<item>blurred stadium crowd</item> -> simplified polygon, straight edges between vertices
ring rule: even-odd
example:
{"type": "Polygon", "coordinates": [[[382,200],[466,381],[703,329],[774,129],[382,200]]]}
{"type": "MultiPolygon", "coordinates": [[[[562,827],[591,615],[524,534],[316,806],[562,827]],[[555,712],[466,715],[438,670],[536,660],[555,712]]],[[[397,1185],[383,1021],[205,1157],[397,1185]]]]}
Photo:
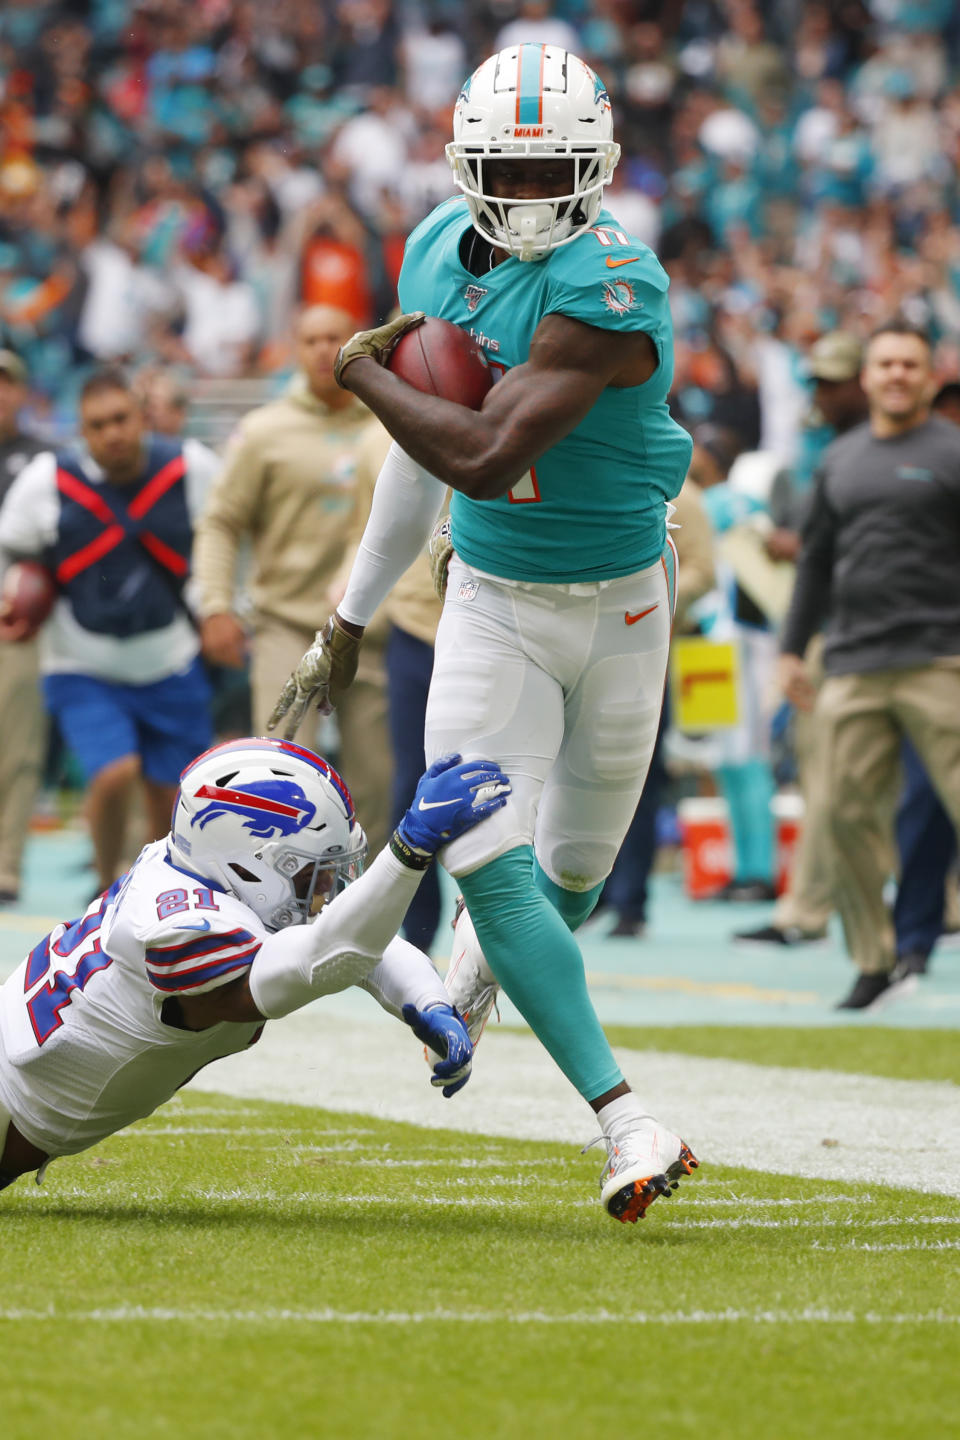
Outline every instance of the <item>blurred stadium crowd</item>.
{"type": "Polygon", "coordinates": [[[39,427],[59,434],[69,425],[83,374],[97,362],[159,363],[210,380],[282,375],[291,368],[291,317],[298,303],[333,303],[367,322],[390,311],[405,234],[452,186],[443,153],[458,85],[484,55],[515,39],[558,40],[591,62],[609,86],[623,155],[608,203],[625,225],[656,248],[670,273],[677,348],[675,403],[680,418],[734,427],[746,449],[763,448],[801,465],[807,400],[801,356],[817,335],[840,327],[862,333],[896,310],[933,331],[940,371],[956,374],[960,315],[957,161],[960,150],[960,13],[950,0],[764,0],[557,0],[190,0],[8,0],[0,12],[0,340],[27,360],[39,427]]]}

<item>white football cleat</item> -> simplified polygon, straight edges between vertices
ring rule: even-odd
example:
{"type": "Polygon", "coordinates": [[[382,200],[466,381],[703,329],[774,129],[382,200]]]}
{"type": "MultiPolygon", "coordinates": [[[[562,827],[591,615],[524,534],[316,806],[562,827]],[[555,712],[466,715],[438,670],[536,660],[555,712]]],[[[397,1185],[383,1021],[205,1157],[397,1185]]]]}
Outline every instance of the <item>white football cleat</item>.
{"type": "Polygon", "coordinates": [[[599,1136],[584,1149],[601,1142],[607,1145],[608,1157],[600,1178],[601,1202],[611,1217],[625,1223],[633,1223],[643,1218],[647,1209],[658,1196],[669,1197],[683,1175],[689,1175],[700,1164],[686,1143],[649,1116],[644,1116],[616,1141],[605,1133],[599,1136]]]}
{"type": "MultiPolygon", "coordinates": [[[[476,1046],[495,1007],[500,988],[486,964],[471,920],[462,899],[458,898],[454,925],[455,937],[451,960],[443,982],[452,1004],[465,1024],[472,1043],[476,1046]]],[[[439,1058],[426,1046],[425,1057],[431,1068],[439,1058]]]]}
{"type": "Polygon", "coordinates": [[[486,963],[472,922],[461,896],[458,900],[454,924],[455,938],[451,961],[443,982],[453,1004],[466,1024],[472,1043],[476,1046],[495,1007],[500,988],[486,963]]]}

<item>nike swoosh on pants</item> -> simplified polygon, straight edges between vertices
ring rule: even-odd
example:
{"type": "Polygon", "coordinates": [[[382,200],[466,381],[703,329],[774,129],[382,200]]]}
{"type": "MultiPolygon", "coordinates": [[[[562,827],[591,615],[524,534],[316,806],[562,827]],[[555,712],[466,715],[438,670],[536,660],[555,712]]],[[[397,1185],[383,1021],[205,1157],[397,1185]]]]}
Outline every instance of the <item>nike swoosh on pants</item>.
{"type": "Polygon", "coordinates": [[[641,619],[653,612],[659,606],[657,602],[646,609],[632,615],[628,612],[625,612],[625,623],[629,626],[635,624],[641,619]]]}

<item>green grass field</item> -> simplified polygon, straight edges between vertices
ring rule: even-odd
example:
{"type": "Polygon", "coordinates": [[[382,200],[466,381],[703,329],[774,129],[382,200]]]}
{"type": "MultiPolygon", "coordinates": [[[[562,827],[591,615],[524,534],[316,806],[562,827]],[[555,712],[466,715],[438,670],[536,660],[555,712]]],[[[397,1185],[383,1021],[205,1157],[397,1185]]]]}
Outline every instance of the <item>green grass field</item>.
{"type": "MultiPolygon", "coordinates": [[[[706,1165],[635,1228],[605,1218],[595,1198],[600,1151],[434,1130],[284,1105],[186,1093],[152,1117],[87,1154],[53,1164],[43,1188],[22,1180],[1,1195],[2,1440],[30,1440],[66,1427],[81,1440],[132,1437],[378,1437],[592,1437],[648,1431],[666,1436],[848,1437],[954,1433],[960,1390],[960,1199],[706,1165]]],[[[839,1047],[866,1072],[916,1078],[951,1078],[949,1035],[872,1030],[839,1047]]],[[[660,1048],[814,1066],[808,1030],[769,1049],[766,1031],[662,1032],[660,1048]]],[[[622,1031],[613,1040],[636,1045],[638,1032],[622,1031]]]]}

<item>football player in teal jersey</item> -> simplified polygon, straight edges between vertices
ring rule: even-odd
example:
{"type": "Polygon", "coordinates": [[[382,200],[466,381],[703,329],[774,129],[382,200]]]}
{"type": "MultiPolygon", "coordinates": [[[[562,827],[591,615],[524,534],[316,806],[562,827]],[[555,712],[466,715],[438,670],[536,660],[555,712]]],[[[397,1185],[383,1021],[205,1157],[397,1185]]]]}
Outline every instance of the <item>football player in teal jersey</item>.
{"type": "Polygon", "coordinates": [[[494,756],[512,776],[512,799],[488,824],[448,845],[442,860],[465,898],[446,986],[477,1039],[501,986],[598,1117],[609,1157],[601,1178],[601,1201],[614,1217],[632,1222],[697,1163],[684,1141],[653,1119],[623,1079],[592,1007],[574,931],[591,913],[636,808],[658,728],[672,621],[676,555],[667,533],[668,504],[684,480],[692,443],[666,409],[673,364],[667,277],[653,253],[602,208],[602,193],[619,158],[607,92],[591,68],[562,48],[523,43],[489,58],[466,82],[457,103],[448,155],[461,196],[439,206],[409,237],[399,287],[404,316],[347,342],[338,359],[338,379],[372,408],[394,438],[344,599],[285,687],[270,724],[296,725],[311,700],[327,711],[352,679],[360,639],[375,607],[420,551],[451,486],[451,554],[426,721],[427,756],[449,750],[494,756]],[[498,378],[478,411],[415,390],[384,367],[394,344],[426,314],[453,321],[481,343],[498,378]]]}

